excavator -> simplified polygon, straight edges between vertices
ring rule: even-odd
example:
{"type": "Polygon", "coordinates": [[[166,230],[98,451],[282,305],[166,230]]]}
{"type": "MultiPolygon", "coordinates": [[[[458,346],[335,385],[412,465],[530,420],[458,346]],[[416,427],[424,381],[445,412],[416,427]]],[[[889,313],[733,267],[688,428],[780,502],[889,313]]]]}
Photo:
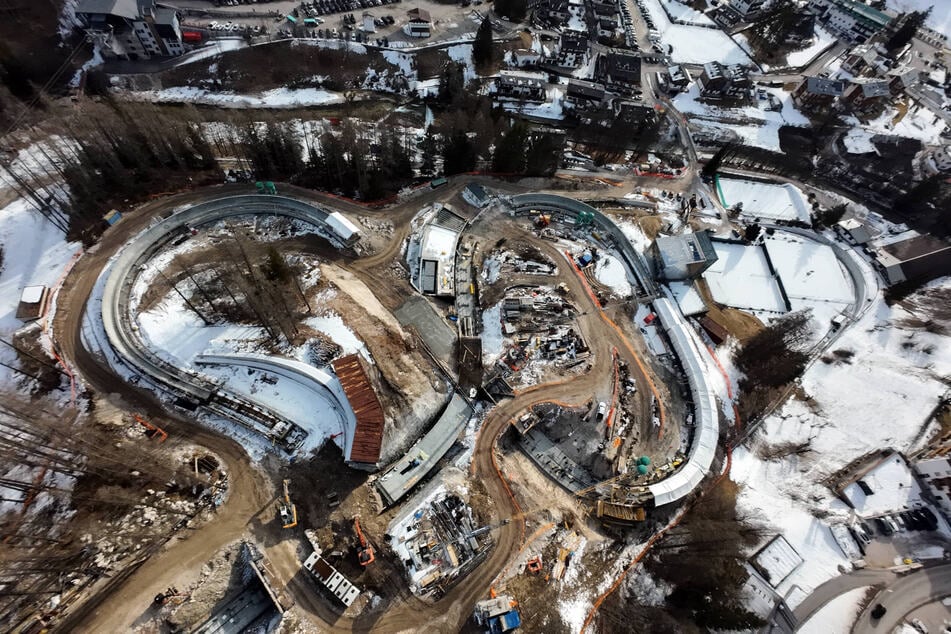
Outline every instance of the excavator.
{"type": "Polygon", "coordinates": [[[296,506],[291,501],[289,495],[289,480],[284,478],[283,483],[284,498],[280,503],[279,510],[283,528],[294,528],[297,524],[297,515],[296,506]]]}
{"type": "Polygon", "coordinates": [[[375,561],[375,554],[373,549],[364,535],[361,529],[359,517],[354,517],[354,528],[359,541],[358,552],[358,560],[361,566],[367,567],[375,561]]]}

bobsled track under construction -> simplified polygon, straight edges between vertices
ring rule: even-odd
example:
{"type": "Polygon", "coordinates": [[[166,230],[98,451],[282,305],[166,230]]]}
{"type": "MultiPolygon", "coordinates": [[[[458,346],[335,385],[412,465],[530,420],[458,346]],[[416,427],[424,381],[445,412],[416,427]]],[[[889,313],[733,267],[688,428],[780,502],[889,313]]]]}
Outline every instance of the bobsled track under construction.
{"type": "MultiPolygon", "coordinates": [[[[242,216],[282,216],[311,225],[342,254],[335,264],[353,273],[371,289],[386,292],[381,272],[399,257],[417,211],[427,204],[459,194],[462,183],[428,191],[383,210],[373,210],[302,189],[281,186],[284,195],[247,195],[239,185],[199,190],[148,203],[105,232],[98,246],[79,259],[60,290],[54,324],[54,344],[77,380],[100,392],[118,395],[126,406],[167,421],[166,428],[216,452],[228,463],[232,482],[229,496],[213,522],[200,527],[101,584],[96,591],[58,624],[60,631],[125,631],[140,613],[143,603],[165,588],[175,568],[201,565],[215,549],[239,537],[274,496],[272,486],[232,438],[196,423],[188,410],[201,410],[236,423],[270,439],[286,455],[293,454],[306,432],[287,416],[250,397],[233,392],[197,370],[179,367],[149,348],[135,325],[130,305],[131,292],[144,266],[185,231],[242,216]],[[99,276],[105,276],[100,316],[108,344],[121,364],[144,379],[139,385],[129,385],[101,354],[87,348],[82,334],[82,311],[97,309],[89,300],[99,276]],[[395,228],[386,246],[361,258],[350,248],[356,238],[344,216],[388,219],[395,228]],[[167,405],[172,400],[189,405],[187,409],[167,405]]],[[[689,434],[685,459],[664,478],[645,485],[625,484],[628,506],[649,509],[676,504],[691,496],[718,464],[719,416],[717,396],[705,373],[705,348],[665,289],[655,282],[648,263],[611,219],[587,204],[559,195],[530,192],[493,181],[493,185],[511,194],[497,197],[497,213],[513,220],[543,211],[569,225],[579,213],[589,214],[602,239],[619,254],[629,278],[641,286],[641,302],[649,305],[686,380],[692,425],[683,425],[666,412],[658,379],[590,291],[580,273],[559,276],[584,316],[598,363],[571,380],[537,384],[490,404],[472,449],[471,477],[480,481],[498,517],[515,519],[496,526],[495,546],[485,560],[433,603],[407,595],[352,618],[316,593],[308,575],[302,573],[299,545],[290,539],[275,540],[263,548],[277,580],[294,601],[326,631],[456,631],[470,617],[474,603],[487,595],[502,571],[510,565],[526,539],[526,516],[499,464],[497,443],[510,425],[531,408],[542,403],[583,403],[614,380],[610,361],[612,346],[652,389],[657,399],[661,422],[689,434]]],[[[256,354],[242,357],[208,356],[206,365],[236,363],[307,381],[330,393],[351,421],[354,415],[344,395],[325,385],[322,372],[282,358],[256,354]]],[[[602,494],[596,485],[578,496],[590,508],[602,494]]],[[[550,242],[539,241],[539,248],[555,257],[559,255],[550,242]]],[[[456,386],[451,371],[444,369],[448,383],[456,386]]],[[[393,567],[394,585],[403,583],[393,567]]],[[[437,468],[435,459],[425,469],[437,468]]]]}

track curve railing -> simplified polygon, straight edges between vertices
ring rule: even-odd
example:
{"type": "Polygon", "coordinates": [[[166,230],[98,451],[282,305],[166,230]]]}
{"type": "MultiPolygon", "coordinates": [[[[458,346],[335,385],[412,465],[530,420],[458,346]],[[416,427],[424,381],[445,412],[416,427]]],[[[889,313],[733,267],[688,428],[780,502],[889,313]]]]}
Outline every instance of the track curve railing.
{"type": "Polygon", "coordinates": [[[337,234],[327,220],[331,213],[312,204],[282,196],[244,195],[217,199],[186,208],[148,227],[127,244],[112,262],[104,288],[102,300],[102,324],[110,345],[123,362],[162,388],[257,432],[263,431],[257,425],[262,425],[269,431],[265,433],[290,451],[300,445],[307,432],[285,417],[242,396],[223,388],[216,382],[196,371],[180,367],[156,354],[142,340],[131,316],[130,302],[136,279],[148,261],[191,228],[241,216],[262,215],[283,216],[313,225],[332,241],[342,245],[346,238],[337,234]]]}

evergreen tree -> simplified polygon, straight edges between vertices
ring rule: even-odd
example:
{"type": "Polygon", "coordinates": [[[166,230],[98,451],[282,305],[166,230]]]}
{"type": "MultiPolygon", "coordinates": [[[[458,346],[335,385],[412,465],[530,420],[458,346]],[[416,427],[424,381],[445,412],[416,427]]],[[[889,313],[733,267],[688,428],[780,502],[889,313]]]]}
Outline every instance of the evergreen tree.
{"type": "Polygon", "coordinates": [[[479,27],[472,48],[472,59],[474,64],[480,71],[488,69],[492,65],[495,55],[490,18],[486,15],[479,27]]]}
{"type": "Polygon", "coordinates": [[[472,171],[476,164],[476,149],[464,130],[456,130],[449,136],[444,145],[443,151],[444,165],[444,174],[449,175],[472,171]]]}
{"type": "Polygon", "coordinates": [[[525,173],[529,176],[549,176],[553,175],[558,166],[558,162],[563,150],[564,137],[550,134],[542,134],[532,138],[526,157],[525,173]]]}
{"type": "Polygon", "coordinates": [[[885,46],[889,51],[898,51],[905,47],[911,40],[930,15],[932,11],[933,7],[929,7],[926,11],[916,11],[903,15],[901,19],[901,25],[895,33],[886,41],[885,46]]]}
{"type": "Polygon", "coordinates": [[[432,125],[428,126],[424,137],[420,142],[418,146],[421,152],[422,158],[420,169],[421,176],[433,176],[435,173],[435,161],[439,148],[438,139],[436,134],[432,125]]]}
{"type": "Polygon", "coordinates": [[[441,73],[437,98],[439,102],[448,106],[457,106],[461,101],[465,92],[464,67],[462,64],[455,62],[448,62],[441,73]]]}
{"type": "Polygon", "coordinates": [[[701,171],[702,176],[705,178],[713,178],[716,174],[720,167],[724,158],[733,150],[730,144],[726,144],[719,149],[704,166],[701,171]]]}
{"type": "Polygon", "coordinates": [[[497,142],[493,155],[492,170],[497,173],[510,174],[523,174],[526,168],[526,154],[528,147],[528,127],[522,120],[517,120],[512,126],[497,142]]]}

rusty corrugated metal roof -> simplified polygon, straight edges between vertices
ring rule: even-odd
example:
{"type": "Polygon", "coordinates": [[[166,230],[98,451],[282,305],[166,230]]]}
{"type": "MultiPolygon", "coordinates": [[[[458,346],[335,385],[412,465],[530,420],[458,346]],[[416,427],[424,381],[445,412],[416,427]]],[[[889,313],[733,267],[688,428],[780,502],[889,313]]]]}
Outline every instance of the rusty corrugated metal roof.
{"type": "Polygon", "coordinates": [[[351,462],[375,463],[379,460],[385,421],[382,407],[358,356],[352,354],[333,361],[333,368],[339,379],[356,418],[356,428],[349,458],[351,462]]]}

